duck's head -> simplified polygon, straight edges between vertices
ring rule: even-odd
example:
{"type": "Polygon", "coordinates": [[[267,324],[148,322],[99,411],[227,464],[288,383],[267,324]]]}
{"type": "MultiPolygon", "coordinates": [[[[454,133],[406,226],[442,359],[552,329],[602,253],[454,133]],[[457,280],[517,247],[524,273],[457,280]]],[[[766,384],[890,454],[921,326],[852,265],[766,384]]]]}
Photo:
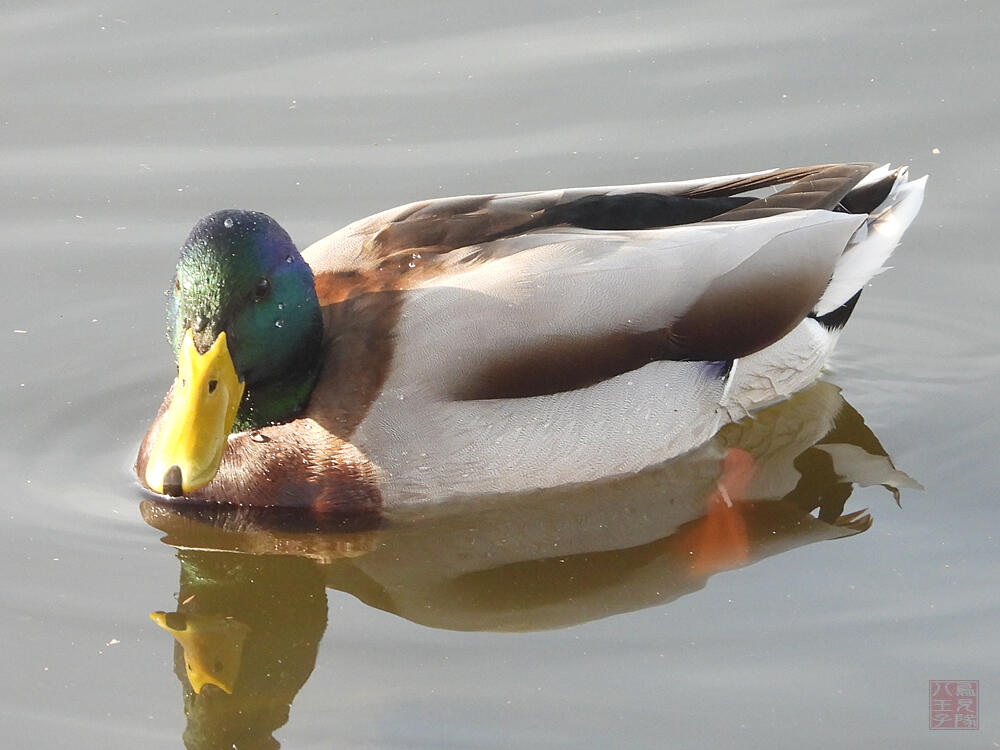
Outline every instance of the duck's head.
{"type": "Polygon", "coordinates": [[[210,482],[218,470],[229,432],[251,429],[293,418],[306,405],[319,369],[322,334],[322,321],[311,271],[285,231],[272,218],[257,212],[225,209],[200,220],[184,243],[169,296],[168,333],[179,365],[171,400],[149,454],[144,478],[151,490],[175,496],[193,491],[210,482]]]}

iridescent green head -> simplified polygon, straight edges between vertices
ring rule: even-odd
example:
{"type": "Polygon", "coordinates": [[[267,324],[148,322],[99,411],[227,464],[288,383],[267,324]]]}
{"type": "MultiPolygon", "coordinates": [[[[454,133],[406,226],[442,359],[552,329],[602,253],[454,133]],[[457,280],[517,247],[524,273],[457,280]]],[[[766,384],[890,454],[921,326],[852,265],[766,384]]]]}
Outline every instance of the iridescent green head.
{"type": "Polygon", "coordinates": [[[168,335],[178,356],[187,331],[191,330],[196,350],[204,355],[224,332],[235,372],[246,388],[234,425],[237,431],[291,418],[305,405],[319,366],[322,335],[322,320],[315,292],[313,274],[288,235],[274,220],[262,213],[238,210],[221,210],[198,222],[183,245],[170,297],[168,335]]]}
{"type": "Polygon", "coordinates": [[[266,214],[226,209],[199,221],[182,247],[168,307],[168,332],[177,360],[178,370],[166,409],[150,432],[143,482],[154,491],[176,496],[195,491],[212,481],[218,470],[231,433],[292,419],[305,408],[318,376],[322,360],[323,323],[311,271],[284,230],[266,214]]]}

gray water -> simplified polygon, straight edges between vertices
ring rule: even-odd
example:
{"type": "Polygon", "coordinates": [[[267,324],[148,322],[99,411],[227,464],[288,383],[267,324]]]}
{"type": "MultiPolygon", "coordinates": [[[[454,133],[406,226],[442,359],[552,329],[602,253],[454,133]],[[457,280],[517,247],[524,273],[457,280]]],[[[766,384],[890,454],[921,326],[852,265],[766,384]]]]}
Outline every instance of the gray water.
{"type": "Polygon", "coordinates": [[[998,8],[991,2],[888,2],[630,3],[343,3],[151,4],[8,2],[0,13],[0,214],[5,272],[0,331],[0,470],[5,478],[0,530],[0,635],[6,647],[0,683],[0,737],[5,747],[161,748],[218,746],[265,747],[272,731],[283,747],[717,747],[996,746],[1000,742],[997,547],[998,345],[994,206],[998,167],[998,8]],[[180,243],[197,217],[226,206],[253,208],[275,216],[302,247],[355,218],[430,196],[673,179],[842,160],[891,161],[932,176],[924,208],[885,273],[862,298],[822,389],[808,395],[840,411],[871,456],[877,444],[925,490],[903,490],[899,506],[881,486],[855,486],[843,513],[869,512],[840,528],[806,515],[826,486],[755,510],[748,556],[693,575],[676,531],[689,517],[669,517],[657,497],[698,498],[699,459],[600,496],[548,497],[529,507],[491,508],[326,534],[255,527],[230,533],[169,516],[146,504],[130,471],[136,448],[174,374],[163,332],[164,296],[180,243]],[[230,700],[212,686],[194,700],[171,638],[147,613],[198,608],[249,624],[240,677],[253,686],[230,700]],[[979,731],[928,730],[928,680],[979,679],[982,693],[979,731]]]}

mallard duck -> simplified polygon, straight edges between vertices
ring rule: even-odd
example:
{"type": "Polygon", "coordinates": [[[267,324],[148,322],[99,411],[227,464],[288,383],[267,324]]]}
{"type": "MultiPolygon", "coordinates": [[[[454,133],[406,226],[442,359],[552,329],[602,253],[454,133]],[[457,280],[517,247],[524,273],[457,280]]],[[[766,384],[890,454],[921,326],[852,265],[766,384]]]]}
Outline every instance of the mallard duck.
{"type": "Polygon", "coordinates": [[[254,211],[222,210],[199,221],[184,244],[170,293],[168,330],[179,372],[140,448],[135,471],[144,486],[156,493],[197,500],[357,513],[438,500],[520,492],[629,474],[687,451],[707,440],[724,424],[786,397],[816,380],[864,286],[879,271],[921,206],[926,178],[909,182],[905,169],[842,163],[664,183],[434,199],[413,203],[360,220],[298,252],[288,234],[270,217],[254,211]]]}

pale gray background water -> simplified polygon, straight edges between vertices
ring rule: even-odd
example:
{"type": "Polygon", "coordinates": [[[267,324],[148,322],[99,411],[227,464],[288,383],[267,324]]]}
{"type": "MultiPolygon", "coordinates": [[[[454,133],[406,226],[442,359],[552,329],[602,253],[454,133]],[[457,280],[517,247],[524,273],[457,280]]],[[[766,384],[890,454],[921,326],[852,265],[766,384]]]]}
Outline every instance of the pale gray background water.
{"type": "Polygon", "coordinates": [[[6,3],[0,14],[0,214],[4,278],[0,318],[2,525],[0,732],[5,747],[178,748],[184,723],[170,640],[146,618],[149,610],[171,608],[178,581],[175,555],[140,518],[130,461],[173,373],[163,329],[163,295],[181,241],[197,217],[223,206],[255,208],[276,216],[302,246],[355,218],[410,200],[439,195],[680,178],[840,160],[891,160],[932,176],[924,209],[886,273],[863,298],[830,374],[903,468],[927,487],[903,496],[902,510],[879,490],[856,491],[850,507],[872,506],[874,528],[852,539],[814,544],[711,579],[705,589],[670,604],[537,635],[496,635],[428,629],[330,590],[329,624],[314,671],[277,736],[285,747],[719,747],[994,747],[1000,739],[1000,596],[997,585],[998,355],[995,226],[998,171],[998,7],[990,2],[565,3],[140,3],[6,3]],[[928,732],[928,679],[979,679],[983,694],[980,732],[928,732]]]}

